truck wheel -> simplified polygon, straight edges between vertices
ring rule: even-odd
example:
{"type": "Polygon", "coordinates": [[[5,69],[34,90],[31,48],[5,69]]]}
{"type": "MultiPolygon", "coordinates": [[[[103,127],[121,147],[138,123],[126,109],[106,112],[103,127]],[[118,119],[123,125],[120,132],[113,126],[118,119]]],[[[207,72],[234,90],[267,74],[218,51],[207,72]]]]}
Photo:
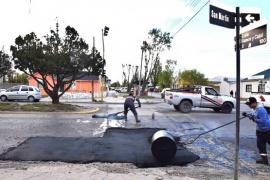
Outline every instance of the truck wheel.
{"type": "Polygon", "coordinates": [[[191,111],[192,107],[191,103],[188,101],[185,101],[181,102],[179,107],[179,111],[183,113],[189,113],[191,111]]]}
{"type": "Polygon", "coordinates": [[[175,110],[179,111],[179,105],[173,105],[175,109],[175,110]]]}
{"type": "Polygon", "coordinates": [[[232,105],[229,103],[224,103],[221,108],[222,113],[231,113],[232,109],[232,105]]]}
{"type": "Polygon", "coordinates": [[[214,108],[212,109],[216,112],[220,112],[221,108],[214,108]]]}

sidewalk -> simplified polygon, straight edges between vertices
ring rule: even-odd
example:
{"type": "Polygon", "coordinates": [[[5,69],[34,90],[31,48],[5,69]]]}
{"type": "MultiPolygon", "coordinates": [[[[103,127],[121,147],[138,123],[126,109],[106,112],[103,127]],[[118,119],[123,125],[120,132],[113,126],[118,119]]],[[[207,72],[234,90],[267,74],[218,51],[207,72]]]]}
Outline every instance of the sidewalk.
{"type": "MultiPolygon", "coordinates": [[[[60,98],[60,102],[65,103],[89,103],[100,104],[102,103],[100,102],[92,102],[92,99],[90,98],[68,98],[70,99],[64,98],[60,98]]],[[[125,100],[126,99],[122,96],[120,96],[114,97],[109,96],[107,97],[103,97],[103,102],[102,104],[123,104],[125,100]]],[[[143,104],[149,104],[160,103],[164,103],[164,100],[160,98],[155,98],[140,97],[140,102],[143,104]]],[[[52,101],[50,97],[46,97],[41,99],[40,102],[50,102],[52,101]]],[[[96,100],[100,101],[102,99],[100,98],[96,98],[96,100]]]]}

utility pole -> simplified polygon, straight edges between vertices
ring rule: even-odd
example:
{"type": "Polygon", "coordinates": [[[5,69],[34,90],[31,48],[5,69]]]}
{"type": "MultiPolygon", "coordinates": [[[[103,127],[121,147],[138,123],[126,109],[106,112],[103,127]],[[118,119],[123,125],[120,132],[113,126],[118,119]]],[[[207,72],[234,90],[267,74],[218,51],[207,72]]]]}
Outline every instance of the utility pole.
{"type": "Polygon", "coordinates": [[[105,77],[105,72],[104,68],[105,64],[105,49],[104,40],[104,36],[107,36],[108,35],[109,27],[105,26],[104,31],[104,33],[102,28],[102,36],[103,52],[103,68],[101,78],[102,85],[101,88],[101,102],[103,102],[103,92],[105,77]]]}
{"type": "MultiPolygon", "coordinates": [[[[101,76],[101,102],[103,102],[103,91],[104,79],[103,74],[101,76]]],[[[104,41],[104,37],[103,28],[102,31],[102,37],[103,51],[103,62],[105,58],[104,59],[105,53],[104,41]]],[[[103,73],[104,70],[104,66],[103,65],[103,69],[102,73],[103,73]]]]}
{"type": "Polygon", "coordinates": [[[144,50],[142,46],[141,51],[142,49],[141,61],[140,70],[139,83],[138,92],[138,96],[140,96],[141,92],[140,93],[141,89],[141,78],[142,68],[143,54],[144,50]]]}
{"type": "MultiPolygon", "coordinates": [[[[92,78],[92,89],[91,93],[92,97],[92,102],[94,102],[94,81],[92,78]]],[[[95,59],[95,37],[93,37],[93,46],[92,51],[93,55],[93,59],[95,59]]]]}

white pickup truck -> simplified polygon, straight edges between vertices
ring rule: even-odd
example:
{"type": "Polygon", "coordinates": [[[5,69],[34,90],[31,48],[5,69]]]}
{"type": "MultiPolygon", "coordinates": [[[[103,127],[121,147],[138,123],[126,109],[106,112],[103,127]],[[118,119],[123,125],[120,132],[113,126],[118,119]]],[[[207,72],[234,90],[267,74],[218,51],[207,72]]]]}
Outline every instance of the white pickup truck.
{"type": "Polygon", "coordinates": [[[179,111],[184,113],[188,113],[191,111],[192,107],[209,108],[210,108],[217,112],[227,113],[231,113],[232,109],[236,107],[236,99],[232,97],[222,95],[217,91],[213,88],[208,86],[196,86],[193,88],[187,89],[183,89],[167,91],[165,95],[165,100],[168,104],[173,105],[175,109],[179,111]]]}
{"type": "Polygon", "coordinates": [[[268,113],[269,115],[270,113],[270,93],[268,92],[263,93],[257,92],[251,92],[251,96],[249,97],[255,97],[257,101],[257,102],[261,102],[264,106],[268,113]]]}

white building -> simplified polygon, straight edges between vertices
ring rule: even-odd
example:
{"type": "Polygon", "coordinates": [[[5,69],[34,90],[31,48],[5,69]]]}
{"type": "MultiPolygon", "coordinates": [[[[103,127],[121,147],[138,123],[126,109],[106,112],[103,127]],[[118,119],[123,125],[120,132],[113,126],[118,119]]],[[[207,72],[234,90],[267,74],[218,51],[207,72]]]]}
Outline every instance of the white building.
{"type": "MultiPolygon", "coordinates": [[[[268,69],[263,71],[246,78],[241,80],[240,83],[240,97],[242,98],[246,98],[250,97],[252,91],[253,92],[269,92],[270,94],[270,69],[268,69]]],[[[236,82],[232,82],[225,80],[223,80],[220,84],[220,93],[226,95],[230,95],[230,91],[233,90],[235,97],[236,86],[236,82]]]]}

